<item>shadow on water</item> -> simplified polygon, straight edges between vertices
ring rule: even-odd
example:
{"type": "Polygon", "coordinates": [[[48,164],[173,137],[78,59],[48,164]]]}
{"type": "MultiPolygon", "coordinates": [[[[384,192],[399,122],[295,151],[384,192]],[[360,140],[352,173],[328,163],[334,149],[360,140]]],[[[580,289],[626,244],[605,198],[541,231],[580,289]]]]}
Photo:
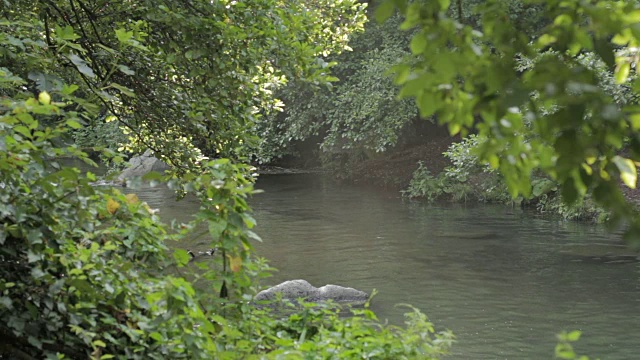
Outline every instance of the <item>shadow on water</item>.
{"type": "MultiPolygon", "coordinates": [[[[599,261],[583,261],[585,257],[571,256],[572,246],[617,246],[619,238],[596,226],[545,219],[511,208],[499,206],[480,206],[428,205],[403,201],[397,193],[383,193],[351,186],[339,185],[315,175],[290,175],[286,176],[262,176],[256,186],[266,191],[250,200],[258,223],[257,230],[264,242],[256,245],[256,251],[280,271],[269,281],[273,284],[292,279],[305,279],[314,285],[337,284],[370,292],[375,288],[380,292],[371,305],[381,319],[400,325],[405,310],[393,305],[407,302],[423,310],[439,329],[450,328],[458,338],[451,359],[552,359],[556,333],[563,330],[582,329],[584,337],[577,346],[579,352],[606,359],[631,359],[640,351],[640,288],[638,264],[634,262],[610,263],[599,261]]],[[[141,199],[161,209],[162,218],[186,221],[198,205],[190,199],[176,203],[169,190],[161,188],[136,190],[141,199]]],[[[203,250],[207,245],[201,241],[183,246],[203,250]]]]}

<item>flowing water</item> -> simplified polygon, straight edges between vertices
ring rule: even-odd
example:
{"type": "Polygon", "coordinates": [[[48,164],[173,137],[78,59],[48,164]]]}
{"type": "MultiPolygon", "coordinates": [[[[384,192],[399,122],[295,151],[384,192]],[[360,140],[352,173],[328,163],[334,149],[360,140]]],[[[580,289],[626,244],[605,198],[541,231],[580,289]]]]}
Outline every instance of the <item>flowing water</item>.
{"type": "MultiPolygon", "coordinates": [[[[381,319],[400,325],[406,308],[394,306],[400,303],[412,304],[426,313],[439,330],[450,329],[457,336],[451,359],[551,359],[556,342],[555,334],[563,330],[580,330],[584,333],[576,347],[578,352],[603,359],[640,359],[640,269],[637,263],[618,263],[571,255],[577,249],[588,253],[591,249],[619,243],[619,236],[609,234],[602,227],[540,218],[520,210],[502,206],[477,206],[429,205],[404,201],[397,193],[382,193],[374,190],[336,184],[317,175],[262,176],[256,187],[265,191],[250,200],[258,223],[256,230],[265,242],[256,245],[257,252],[280,270],[269,281],[272,285],[288,279],[305,279],[314,285],[336,284],[368,291],[379,290],[371,305],[381,319]]],[[[160,207],[164,217],[185,220],[195,211],[196,204],[190,201],[174,202],[170,191],[160,188],[136,190],[141,199],[160,207]]],[[[204,250],[207,243],[192,243],[183,246],[204,250]]]]}

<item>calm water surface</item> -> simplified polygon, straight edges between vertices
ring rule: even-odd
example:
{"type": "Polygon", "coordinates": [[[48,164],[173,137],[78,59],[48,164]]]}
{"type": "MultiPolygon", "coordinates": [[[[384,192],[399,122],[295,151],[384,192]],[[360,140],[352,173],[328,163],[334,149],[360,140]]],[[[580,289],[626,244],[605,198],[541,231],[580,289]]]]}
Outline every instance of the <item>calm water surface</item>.
{"type": "MultiPolygon", "coordinates": [[[[269,282],[276,284],[285,280],[303,278],[318,287],[329,283],[357,288],[366,291],[379,290],[372,306],[381,319],[400,325],[405,310],[394,306],[399,303],[409,303],[421,309],[439,329],[451,329],[457,337],[451,359],[552,359],[556,333],[565,330],[582,329],[583,337],[576,347],[578,352],[603,359],[640,359],[640,269],[636,263],[610,264],[593,261],[579,261],[565,253],[566,249],[580,245],[616,243],[620,240],[600,227],[539,218],[515,209],[498,206],[434,206],[403,201],[398,194],[342,185],[314,176],[262,176],[256,186],[266,192],[251,199],[258,225],[257,230],[265,242],[256,246],[259,255],[270,259],[271,265],[280,269],[269,282]]],[[[167,189],[155,188],[137,191],[141,199],[161,208],[164,217],[186,220],[195,210],[195,203],[188,201],[175,203],[167,189]]],[[[207,243],[186,244],[192,248],[206,249],[207,243]]]]}

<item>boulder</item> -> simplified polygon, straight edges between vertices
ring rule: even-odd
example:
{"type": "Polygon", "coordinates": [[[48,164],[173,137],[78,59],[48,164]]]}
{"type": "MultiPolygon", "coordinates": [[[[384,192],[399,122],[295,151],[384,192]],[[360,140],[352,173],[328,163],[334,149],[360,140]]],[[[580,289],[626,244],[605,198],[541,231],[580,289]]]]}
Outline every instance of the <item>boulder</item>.
{"type": "Polygon", "coordinates": [[[118,180],[123,181],[131,178],[144,176],[148,173],[153,171],[161,173],[169,169],[169,165],[158,159],[152,154],[151,150],[147,150],[143,155],[132,157],[129,161],[129,167],[122,172],[118,177],[118,180]]]}
{"type": "Polygon", "coordinates": [[[355,305],[364,305],[369,298],[368,293],[351,288],[334,285],[328,285],[318,288],[314,287],[308,282],[304,280],[293,280],[287,281],[256,294],[255,301],[275,300],[280,293],[283,299],[294,301],[302,297],[305,301],[318,303],[331,300],[336,303],[355,305]]]}

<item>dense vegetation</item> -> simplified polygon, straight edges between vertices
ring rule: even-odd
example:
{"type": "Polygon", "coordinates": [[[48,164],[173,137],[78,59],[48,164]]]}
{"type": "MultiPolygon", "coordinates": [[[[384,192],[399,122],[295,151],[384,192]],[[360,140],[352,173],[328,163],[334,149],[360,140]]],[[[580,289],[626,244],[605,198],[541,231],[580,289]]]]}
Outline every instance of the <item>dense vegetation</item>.
{"type": "Polygon", "coordinates": [[[403,27],[422,29],[410,41],[415,63],[406,63],[396,67],[396,81],[402,85],[401,95],[416,98],[422,116],[437,115],[440,122],[447,124],[452,133],[465,133],[472,129],[487,140],[480,144],[477,152],[480,160],[501,171],[511,196],[532,197],[532,176],[539,170],[558,183],[563,200],[571,205],[591,192],[595,202],[612,211],[610,219],[630,221],[629,238],[638,239],[640,218],[623,196],[621,186],[635,188],[637,181],[636,162],[638,158],[636,91],[638,79],[634,75],[638,38],[632,29],[639,13],[636,2],[599,2],[595,4],[580,4],[550,1],[545,3],[549,24],[531,39],[507,21],[509,9],[500,1],[488,2],[477,8],[481,31],[438,16],[449,8],[447,1],[425,5],[386,2],[382,15],[388,16],[396,6],[407,16],[403,27]],[[610,71],[617,84],[630,86],[631,95],[624,95],[629,89],[612,88],[600,72],[610,71]]]}
{"type": "MultiPolygon", "coordinates": [[[[342,80],[332,91],[322,90],[310,98],[311,87],[292,92],[306,94],[299,98],[283,95],[291,109],[270,123],[266,136],[277,144],[291,144],[281,139],[299,139],[318,133],[326,159],[340,162],[339,154],[347,153],[358,161],[374,157],[398,144],[406,134],[415,131],[416,116],[408,100],[418,105],[419,117],[447,126],[451,135],[476,136],[452,146],[446,155],[453,163],[443,174],[431,174],[426,163],[419,168],[407,194],[437,198],[478,199],[484,201],[509,201],[513,199],[534,205],[542,211],[558,212],[568,217],[601,219],[606,217],[614,223],[622,221],[630,223],[629,238],[638,238],[638,214],[623,195],[623,189],[635,189],[637,180],[636,162],[640,146],[637,139],[637,112],[636,41],[637,5],[635,1],[576,4],[557,1],[532,2],[515,0],[411,2],[389,0],[378,5],[378,19],[387,19],[383,26],[374,24],[354,41],[354,48],[363,43],[365,51],[341,55],[342,80]],[[393,69],[394,83],[400,85],[399,92],[391,86],[385,72],[376,72],[375,79],[367,69],[381,63],[393,69]],[[394,104],[388,102],[396,93],[402,101],[394,104]],[[360,98],[379,99],[368,104],[360,98]],[[382,122],[376,117],[382,113],[387,114],[382,122]],[[383,41],[394,37],[392,45],[383,41]]],[[[266,142],[269,150],[274,142],[266,142]]]]}
{"type": "Polygon", "coordinates": [[[349,44],[353,51],[332,57],[331,61],[336,63],[332,72],[341,81],[322,86],[306,82],[295,82],[279,91],[278,95],[286,105],[283,112],[273,113],[258,123],[258,129],[263,141],[257,155],[262,163],[295,151],[294,142],[320,135],[319,149],[327,160],[343,155],[358,159],[366,158],[367,154],[384,151],[396,143],[402,128],[417,117],[415,102],[408,100],[397,101],[397,91],[386,71],[409,54],[409,35],[396,29],[402,20],[397,16],[384,23],[368,22],[364,33],[356,34],[349,44]]]}
{"type": "MultiPolygon", "coordinates": [[[[630,237],[639,238],[640,218],[622,196],[621,187],[635,188],[640,153],[637,64],[640,12],[635,2],[571,2],[548,0],[532,5],[525,1],[382,1],[374,12],[381,23],[370,23],[366,32],[349,41],[365,24],[365,6],[353,0],[279,1],[275,0],[239,1],[5,1],[0,14],[0,354],[21,358],[436,358],[447,351],[453,338],[449,332],[437,333],[419,310],[408,312],[406,328],[382,326],[367,308],[346,319],[334,309],[309,307],[288,316],[276,316],[249,303],[260,278],[269,274],[268,264],[253,255],[251,241],[258,240],[247,201],[253,190],[248,159],[266,161],[290,152],[289,142],[317,136],[328,159],[348,150],[349,162],[392,148],[420,117],[446,125],[451,134],[476,134],[449,150],[454,166],[447,171],[443,186],[464,185],[470,173],[484,173],[514,197],[542,196],[556,188],[570,205],[592,192],[594,201],[612,211],[612,219],[630,222],[630,237]],[[87,146],[118,163],[127,153],[148,149],[173,166],[168,176],[152,175],[146,180],[166,182],[180,196],[193,195],[202,205],[191,223],[167,225],[133,194],[93,187],[96,175],[63,166],[62,159],[73,158],[90,163],[87,146]],[[204,234],[222,254],[214,265],[191,275],[186,251],[168,251],[167,242],[204,234]],[[283,106],[276,93],[290,106],[288,112],[276,112],[283,106]],[[352,46],[352,56],[342,52],[352,46]]],[[[562,358],[575,358],[571,345],[580,333],[565,334],[555,352],[562,358]]],[[[425,179],[429,169],[420,168],[425,179]]]]}
{"type": "Polygon", "coordinates": [[[350,318],[339,317],[336,309],[310,307],[288,316],[273,315],[248,303],[261,278],[269,274],[267,263],[251,254],[252,242],[260,238],[250,230],[255,225],[246,200],[253,190],[249,166],[236,162],[247,154],[255,137],[252,129],[259,114],[278,105],[270,92],[289,79],[322,83],[330,79],[322,56],[343,50],[351,33],[362,27],[364,6],[352,1],[279,2],[270,0],[249,2],[72,1],[4,2],[0,22],[0,269],[0,356],[11,358],[157,358],[222,358],[435,357],[448,350],[451,334],[434,335],[434,329],[421,312],[409,311],[406,328],[382,326],[366,307],[350,318]],[[63,160],[70,158],[93,163],[77,145],[69,145],[73,138],[84,139],[87,146],[103,140],[125,142],[100,151],[117,162],[127,149],[148,148],[173,166],[173,173],[163,177],[156,175],[146,180],[167,182],[180,196],[191,195],[202,202],[191,223],[164,225],[153,210],[134,195],[92,186],[95,174],[63,166],[63,160]],[[222,255],[192,275],[186,250],[168,251],[168,243],[189,236],[207,236],[222,255]],[[94,124],[109,134],[92,133],[90,126],[94,124]]]}

